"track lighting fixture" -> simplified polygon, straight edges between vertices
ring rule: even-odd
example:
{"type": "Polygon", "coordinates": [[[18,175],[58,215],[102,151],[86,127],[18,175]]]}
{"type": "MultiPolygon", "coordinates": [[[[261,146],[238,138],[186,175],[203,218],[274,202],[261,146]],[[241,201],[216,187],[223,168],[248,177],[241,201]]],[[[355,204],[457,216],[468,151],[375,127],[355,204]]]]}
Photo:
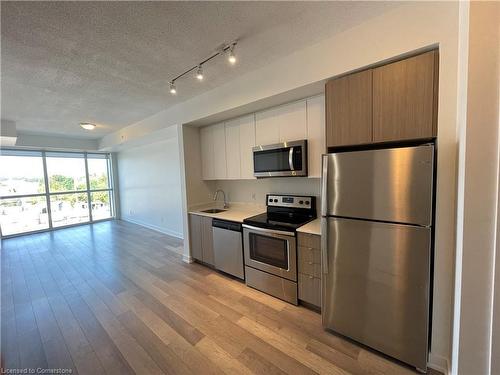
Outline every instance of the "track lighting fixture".
{"type": "Polygon", "coordinates": [[[177,93],[176,88],[174,81],[171,81],[170,84],[170,93],[174,95],[177,93]]]}
{"type": "Polygon", "coordinates": [[[202,81],[204,77],[203,74],[203,69],[201,63],[198,67],[196,74],[196,78],[201,81],[201,79],[202,81]]]}
{"type": "Polygon", "coordinates": [[[233,66],[237,61],[236,57],[234,53],[234,49],[237,43],[236,40],[229,43],[222,44],[213,54],[204,60],[200,62],[194,66],[188,69],[171,80],[169,81],[170,87],[170,93],[174,96],[177,92],[175,82],[180,78],[194,71],[196,72],[195,77],[201,82],[204,78],[203,69],[203,65],[211,60],[217,56],[227,54],[228,62],[233,66]]]}

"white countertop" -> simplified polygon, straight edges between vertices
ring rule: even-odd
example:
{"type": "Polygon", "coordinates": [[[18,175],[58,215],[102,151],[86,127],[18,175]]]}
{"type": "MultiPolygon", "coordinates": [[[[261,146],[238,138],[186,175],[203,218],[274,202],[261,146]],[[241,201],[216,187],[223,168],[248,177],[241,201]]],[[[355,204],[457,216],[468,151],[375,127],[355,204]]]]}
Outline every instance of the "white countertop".
{"type": "Polygon", "coordinates": [[[317,235],[321,235],[321,220],[322,219],[318,218],[302,226],[297,229],[297,232],[312,234],[317,235]]]}
{"type": "Polygon", "coordinates": [[[230,203],[229,207],[226,211],[218,213],[206,213],[201,211],[212,208],[223,208],[219,205],[204,205],[191,208],[189,212],[191,214],[210,217],[225,220],[242,223],[244,219],[253,216],[266,212],[266,208],[262,205],[239,203],[230,203]]]}
{"type": "MultiPolygon", "coordinates": [[[[262,205],[239,203],[230,203],[229,207],[226,211],[218,213],[207,213],[202,211],[207,209],[216,208],[222,209],[221,205],[208,204],[195,206],[190,208],[189,214],[192,214],[209,217],[236,222],[242,223],[244,219],[266,212],[266,207],[262,205]]],[[[321,220],[318,218],[302,226],[297,229],[298,232],[316,235],[321,235],[321,220]]]]}

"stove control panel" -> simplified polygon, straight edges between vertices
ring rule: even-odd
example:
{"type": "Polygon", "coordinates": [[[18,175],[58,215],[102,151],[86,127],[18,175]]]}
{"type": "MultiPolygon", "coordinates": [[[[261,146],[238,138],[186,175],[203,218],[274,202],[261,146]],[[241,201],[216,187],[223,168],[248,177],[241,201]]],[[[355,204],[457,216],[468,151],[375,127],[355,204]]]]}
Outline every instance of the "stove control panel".
{"type": "Polygon", "coordinates": [[[267,197],[267,203],[266,201],[267,206],[282,207],[298,208],[307,209],[311,209],[314,199],[310,196],[300,196],[284,195],[280,195],[268,194],[267,197]]]}

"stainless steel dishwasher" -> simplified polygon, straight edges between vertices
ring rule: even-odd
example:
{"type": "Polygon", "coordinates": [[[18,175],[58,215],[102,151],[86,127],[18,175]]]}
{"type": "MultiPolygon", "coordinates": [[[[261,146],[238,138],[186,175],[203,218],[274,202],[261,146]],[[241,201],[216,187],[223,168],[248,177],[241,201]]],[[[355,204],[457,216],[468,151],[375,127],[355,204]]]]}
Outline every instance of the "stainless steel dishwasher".
{"type": "Polygon", "coordinates": [[[242,225],[238,223],[234,222],[217,219],[212,219],[213,241],[215,264],[215,268],[229,274],[244,280],[244,268],[242,242],[242,225]]]}

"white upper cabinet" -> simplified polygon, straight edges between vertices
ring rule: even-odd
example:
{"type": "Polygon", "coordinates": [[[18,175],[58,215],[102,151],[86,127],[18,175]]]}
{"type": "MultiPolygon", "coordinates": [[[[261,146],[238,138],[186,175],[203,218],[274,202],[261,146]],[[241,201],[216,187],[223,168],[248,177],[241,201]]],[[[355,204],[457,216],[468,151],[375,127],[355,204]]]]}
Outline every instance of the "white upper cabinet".
{"type": "Polygon", "coordinates": [[[307,130],[306,107],[306,101],[304,100],[281,107],[281,113],[279,117],[280,131],[280,142],[292,141],[297,140],[302,140],[307,138],[307,130]]]}
{"type": "Polygon", "coordinates": [[[215,178],[214,163],[214,151],[213,130],[213,126],[208,126],[200,129],[201,156],[202,168],[202,175],[204,180],[210,180],[215,178]]]}
{"type": "Polygon", "coordinates": [[[270,144],[279,143],[280,139],[280,126],[275,113],[276,109],[272,109],[264,112],[256,113],[255,116],[255,140],[257,145],[265,145],[270,144]]]}
{"type": "Polygon", "coordinates": [[[242,117],[226,122],[226,144],[227,166],[227,179],[251,179],[255,178],[253,175],[253,153],[252,149],[255,145],[255,121],[253,113],[252,115],[242,117]]]}
{"type": "Polygon", "coordinates": [[[240,140],[240,125],[238,121],[233,120],[225,123],[226,151],[227,179],[239,179],[241,175],[240,157],[241,153],[240,140]]]}
{"type": "Polygon", "coordinates": [[[307,135],[306,100],[299,101],[267,110],[262,112],[256,113],[256,144],[263,145],[288,141],[306,139],[307,135]]]}
{"type": "Polygon", "coordinates": [[[240,178],[245,179],[254,179],[253,158],[253,152],[252,148],[256,145],[255,138],[255,119],[254,114],[238,119],[239,123],[239,134],[240,138],[239,142],[240,148],[240,165],[241,173],[240,178]]]}
{"type": "Polygon", "coordinates": [[[308,173],[309,177],[320,177],[321,173],[321,155],[326,152],[325,139],[325,99],[324,95],[317,96],[307,99],[307,129],[308,151],[308,173]]]}
{"type": "Polygon", "coordinates": [[[325,115],[324,96],[317,96],[254,114],[241,117],[227,122],[205,127],[200,130],[202,159],[203,179],[207,180],[220,179],[254,179],[253,170],[253,155],[252,148],[256,145],[264,145],[289,141],[307,139],[308,143],[309,177],[320,177],[321,161],[321,155],[325,149],[325,115]]]}
{"type": "Polygon", "coordinates": [[[214,167],[214,179],[225,179],[227,176],[226,153],[226,147],[225,124],[223,123],[211,126],[213,127],[213,133],[214,167]]]}

